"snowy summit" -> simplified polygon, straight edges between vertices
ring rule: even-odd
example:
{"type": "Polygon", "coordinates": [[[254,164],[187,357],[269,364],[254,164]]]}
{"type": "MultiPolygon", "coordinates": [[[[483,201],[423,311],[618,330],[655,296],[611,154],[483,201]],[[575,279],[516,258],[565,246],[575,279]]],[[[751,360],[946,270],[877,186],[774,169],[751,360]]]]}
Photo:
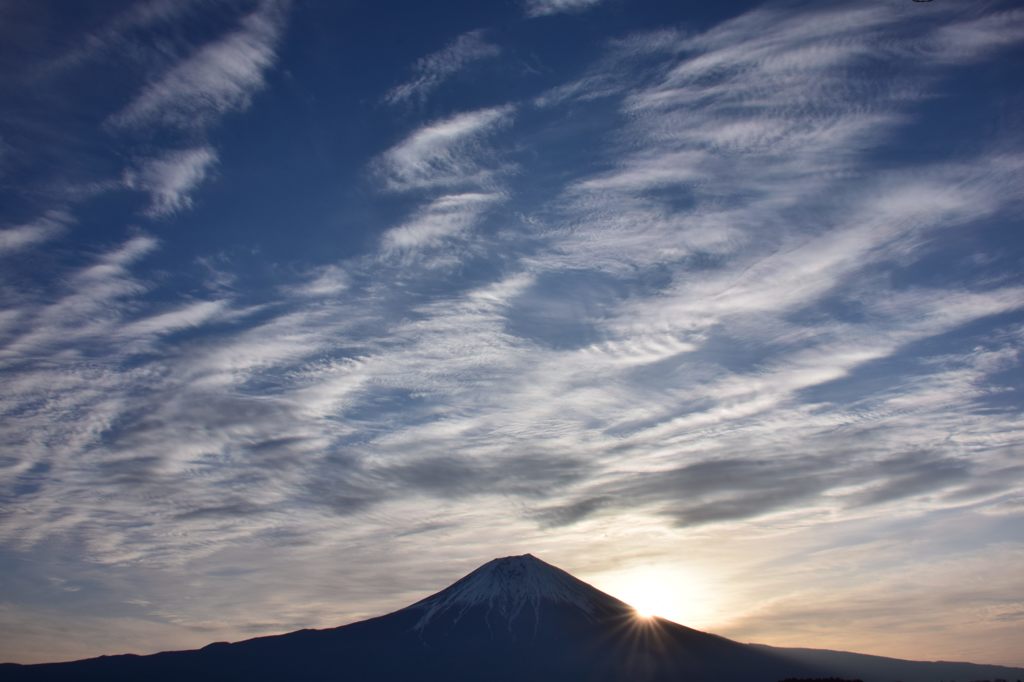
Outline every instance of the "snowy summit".
{"type": "Polygon", "coordinates": [[[628,605],[579,580],[568,573],[529,554],[493,559],[445,589],[407,608],[425,611],[416,626],[422,628],[438,615],[450,612],[456,619],[473,607],[485,607],[487,611],[512,621],[528,606],[532,609],[535,617],[539,617],[542,602],[559,603],[575,607],[590,615],[603,611],[629,609],[628,605]]]}

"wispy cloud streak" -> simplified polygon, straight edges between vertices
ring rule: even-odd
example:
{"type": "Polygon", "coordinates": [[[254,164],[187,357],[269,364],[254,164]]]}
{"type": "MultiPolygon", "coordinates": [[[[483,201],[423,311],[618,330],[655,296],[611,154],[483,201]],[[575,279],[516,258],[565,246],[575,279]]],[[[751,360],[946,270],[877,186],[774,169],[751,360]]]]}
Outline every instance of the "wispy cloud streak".
{"type": "Polygon", "coordinates": [[[127,170],[123,177],[124,186],[148,192],[152,198],[146,214],[152,217],[162,217],[191,207],[192,201],[190,195],[204,180],[217,160],[216,152],[210,147],[204,146],[191,149],[170,152],[160,157],[146,160],[139,164],[136,168],[127,170]]]}
{"type": "Polygon", "coordinates": [[[453,195],[446,195],[434,201],[424,210],[407,223],[391,229],[383,236],[383,246],[386,251],[403,251],[436,244],[442,240],[460,233],[469,227],[487,206],[501,200],[500,194],[464,193],[453,195]]]}
{"type": "Polygon", "coordinates": [[[601,0],[527,0],[524,6],[527,16],[534,17],[539,17],[562,13],[571,13],[584,11],[595,6],[601,2],[601,0]]]}
{"type": "Polygon", "coordinates": [[[382,154],[378,161],[378,169],[388,189],[399,191],[473,184],[477,185],[486,184],[495,171],[482,165],[478,158],[481,138],[510,121],[513,111],[511,105],[467,112],[427,124],[382,154]]]}
{"type": "Polygon", "coordinates": [[[442,49],[418,60],[412,67],[415,75],[412,79],[393,88],[384,97],[386,103],[393,105],[412,100],[417,100],[421,102],[444,82],[474,62],[498,56],[501,52],[499,47],[486,41],[482,31],[476,30],[463,34],[442,49]]]}
{"type": "Polygon", "coordinates": [[[265,73],[274,62],[276,46],[284,25],[286,3],[275,0],[264,0],[257,9],[242,19],[238,28],[219,39],[202,46],[192,55],[145,85],[140,93],[121,111],[111,117],[110,122],[114,127],[138,127],[156,124],[183,128],[202,127],[229,111],[247,108],[255,92],[265,87],[265,73]]]}
{"type": "Polygon", "coordinates": [[[48,212],[37,220],[21,225],[0,229],[0,256],[14,253],[41,244],[54,238],[60,234],[71,220],[71,215],[64,211],[54,210],[48,212]]]}

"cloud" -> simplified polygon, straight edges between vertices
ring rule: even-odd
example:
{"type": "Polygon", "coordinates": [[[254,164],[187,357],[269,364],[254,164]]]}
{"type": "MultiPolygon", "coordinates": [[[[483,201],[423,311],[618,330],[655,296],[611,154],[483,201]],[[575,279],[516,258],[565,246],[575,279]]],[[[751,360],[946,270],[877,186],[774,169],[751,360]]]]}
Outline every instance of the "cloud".
{"type": "Polygon", "coordinates": [[[977,59],[997,49],[1007,47],[1024,42],[1024,11],[1018,10],[998,11],[976,19],[963,21],[944,26],[935,31],[932,42],[923,46],[922,50],[927,56],[945,61],[960,63],[977,59]]]}
{"type": "Polygon", "coordinates": [[[397,466],[377,470],[376,475],[399,484],[404,492],[414,491],[448,498],[481,495],[503,494],[532,498],[543,498],[580,478],[588,468],[584,462],[565,459],[554,459],[543,456],[517,455],[497,460],[484,461],[447,456],[425,457],[397,466]]]}
{"type": "MultiPolygon", "coordinates": [[[[884,9],[830,10],[809,21],[804,13],[774,8],[751,13],[698,36],[660,35],[648,56],[660,55],[662,79],[633,85],[625,75],[637,66],[633,52],[603,63],[605,96],[621,95],[630,118],[609,155],[612,167],[574,179],[553,211],[541,214],[551,239],[548,251],[528,259],[534,271],[597,270],[623,282],[627,292],[645,291],[635,272],[672,272],[651,295],[631,294],[599,318],[595,331],[610,338],[549,371],[547,393],[560,395],[559,410],[572,413],[576,397],[564,392],[585,370],[604,379],[607,414],[593,392],[580,391],[579,408],[589,403],[590,415],[636,468],[602,476],[562,504],[537,510],[538,517],[551,525],[602,521],[645,505],[685,526],[728,523],[839,503],[829,491],[860,486],[844,504],[881,504],[908,497],[922,498],[980,476],[942,447],[942,454],[899,455],[929,442],[911,423],[923,415],[899,415],[899,398],[845,415],[842,404],[802,404],[806,391],[870,373],[872,365],[919,341],[949,334],[973,321],[1018,310],[1017,289],[892,292],[868,273],[911,264],[934,248],[935,235],[979,222],[1016,204],[1020,193],[1001,181],[1007,157],[995,155],[897,172],[874,181],[859,176],[860,150],[876,144],[901,124],[901,109],[921,96],[911,88],[858,83],[855,66],[888,48],[891,33],[901,31],[897,16],[884,9]],[[889,434],[878,447],[891,455],[881,466],[843,463],[844,453],[866,432],[889,434]],[[720,477],[721,491],[699,474],[732,462],[760,469],[720,477]],[[649,356],[642,351],[659,332],[681,345],[649,356]],[[857,306],[859,323],[832,317],[847,304],[857,306]],[[757,460],[732,460],[730,454],[750,448],[759,443],[757,460]],[[815,446],[839,422],[851,433],[815,446]],[[822,214],[819,192],[829,193],[832,213],[822,214]],[[767,445],[777,441],[795,443],[800,454],[767,445]]],[[[955,394],[936,377],[922,385],[902,386],[911,405],[934,393],[928,411],[955,394]]],[[[569,106],[578,91],[570,87],[544,105],[569,106]]],[[[980,394],[958,382],[959,399],[969,402],[980,394]]],[[[1007,433],[1001,416],[993,432],[1007,433]]]]}
{"type": "Polygon", "coordinates": [[[315,269],[308,274],[306,281],[288,288],[288,290],[304,297],[325,297],[336,296],[346,291],[351,285],[351,277],[344,269],[336,265],[328,265],[315,269]]]}
{"type": "Polygon", "coordinates": [[[552,527],[577,523],[596,513],[621,513],[624,508],[650,505],[683,527],[691,527],[712,523],[735,522],[805,505],[813,500],[838,502],[852,506],[876,505],[933,493],[962,483],[973,477],[971,463],[963,459],[922,452],[901,454],[878,462],[860,460],[850,451],[844,459],[831,454],[788,457],[775,453],[755,458],[717,459],[696,462],[682,467],[624,477],[617,483],[590,491],[588,496],[567,505],[541,510],[540,514],[552,527]],[[830,491],[853,489],[857,492],[836,494],[829,500],[830,491]]]}
{"type": "Polygon", "coordinates": [[[382,154],[377,161],[377,169],[389,190],[396,191],[465,185],[486,185],[495,172],[482,166],[478,158],[481,151],[479,140],[497,128],[510,122],[513,110],[511,105],[465,112],[425,125],[382,154]]]}
{"type": "Polygon", "coordinates": [[[115,51],[130,54],[139,47],[137,34],[157,26],[173,23],[194,10],[199,0],[147,0],[135,4],[115,14],[97,30],[88,33],[69,49],[52,60],[44,62],[40,71],[45,75],[52,75],[81,66],[107,53],[115,51]]]}
{"type": "Polygon", "coordinates": [[[382,247],[386,252],[407,251],[435,245],[470,228],[487,208],[502,199],[502,195],[470,192],[461,194],[445,195],[435,200],[409,221],[386,232],[382,239],[382,247]]]}
{"type": "Polygon", "coordinates": [[[35,221],[9,228],[0,229],[0,256],[11,254],[32,247],[50,240],[61,234],[72,220],[71,215],[64,211],[51,210],[35,221]]]}
{"type": "Polygon", "coordinates": [[[524,8],[528,17],[536,17],[545,16],[562,13],[572,13],[581,12],[591,8],[598,4],[603,0],[527,0],[524,8]]]}
{"type": "Polygon", "coordinates": [[[686,150],[672,153],[655,153],[633,157],[621,168],[613,172],[584,180],[577,186],[582,190],[598,191],[607,190],[646,190],[696,182],[702,175],[701,167],[708,162],[706,155],[698,151],[686,150]]]}
{"type": "Polygon", "coordinates": [[[574,524],[594,514],[613,500],[608,497],[589,497],[570,504],[543,508],[536,511],[535,515],[544,525],[555,528],[574,524]]]}
{"type": "Polygon", "coordinates": [[[879,466],[879,478],[882,482],[874,482],[865,490],[856,496],[857,504],[878,504],[931,492],[967,480],[971,474],[969,462],[954,458],[938,459],[931,457],[926,453],[908,453],[906,455],[883,462],[879,466]]]}
{"type": "Polygon", "coordinates": [[[163,125],[181,128],[204,127],[229,111],[247,108],[254,94],[265,86],[264,74],[276,60],[276,47],[284,27],[286,4],[275,0],[264,0],[257,9],[242,19],[239,28],[203,46],[191,55],[145,85],[137,96],[123,109],[108,120],[115,127],[137,128],[152,125],[163,125]]]}
{"type": "Polygon", "coordinates": [[[393,88],[385,95],[384,102],[393,105],[414,99],[421,102],[444,82],[473,62],[498,56],[501,51],[499,47],[488,42],[484,39],[482,31],[477,30],[464,33],[440,50],[419,59],[413,66],[415,75],[412,79],[393,88]]]}
{"type": "Polygon", "coordinates": [[[148,192],[151,198],[150,204],[144,213],[151,217],[164,217],[192,207],[191,194],[206,178],[211,168],[217,161],[216,151],[207,145],[188,149],[169,152],[159,157],[145,160],[123,174],[123,182],[126,187],[148,192]]]}
{"type": "Polygon", "coordinates": [[[107,337],[111,330],[118,304],[129,298],[145,293],[147,287],[130,275],[130,266],[158,247],[158,241],[148,235],[137,235],[116,248],[103,254],[92,263],[69,274],[59,284],[56,292],[22,292],[13,302],[20,304],[16,310],[21,321],[11,329],[3,345],[3,354],[16,363],[19,358],[32,358],[34,353],[56,352],[56,348],[64,348],[74,355],[80,354],[74,348],[75,343],[107,337]]]}
{"type": "Polygon", "coordinates": [[[128,323],[122,329],[120,333],[127,337],[162,335],[184,329],[198,327],[213,319],[225,310],[226,301],[221,300],[203,301],[186,305],[174,310],[157,314],[128,323]]]}
{"type": "MultiPolygon", "coordinates": [[[[28,544],[78,527],[97,560],[170,562],[210,555],[213,537],[241,543],[275,527],[277,513],[361,515],[377,507],[396,509],[405,490],[437,500],[522,498],[518,521],[551,527],[604,522],[628,511],[688,526],[738,523],[820,507],[837,513],[909,497],[942,508],[937,492],[955,493],[983,479],[995,497],[1013,483],[989,476],[997,462],[967,465],[928,433],[946,433],[954,416],[965,448],[1013,444],[1009,416],[977,409],[987,380],[1003,369],[960,356],[889,377],[888,393],[870,386],[871,369],[918,343],[1018,309],[1019,289],[978,284],[894,291],[870,272],[902,267],[934,248],[933,236],[976,224],[1014,201],[1011,158],[975,158],[860,177],[857,149],[898,124],[901,100],[878,90],[856,107],[825,87],[819,109],[785,105],[798,82],[774,75],[792,68],[828,77],[860,57],[857,48],[790,54],[785,46],[818,39],[778,15],[791,34],[766,56],[723,55],[737,34],[755,40],[741,21],[680,50],[659,49],[663,76],[617,94],[632,118],[603,137],[603,162],[565,179],[564,191],[539,214],[533,251],[501,234],[482,242],[489,250],[512,246],[503,267],[472,282],[453,281],[425,296],[408,283],[434,281],[424,263],[384,256],[430,250],[471,233],[481,217],[509,195],[475,187],[489,170],[480,140],[511,119],[511,106],[468,112],[426,125],[378,158],[376,169],[392,189],[441,189],[443,193],[381,236],[380,251],[369,258],[311,269],[250,317],[223,298],[154,305],[145,298],[154,285],[131,270],[156,241],[142,236],[63,277],[69,286],[39,306],[24,308],[3,351],[14,365],[5,414],[30,414],[58,453],[36,496],[42,520],[31,527],[10,520],[5,531],[28,544]],[[94,498],[89,485],[117,491],[129,481],[145,492],[174,490],[174,498],[141,525],[92,534],[96,519],[130,510],[135,498],[94,498]],[[152,540],[161,523],[188,529],[193,540],[152,540]],[[538,505],[533,470],[550,483],[551,501],[538,505]],[[31,348],[60,359],[56,369],[29,363],[31,348]],[[68,468],[72,456],[94,456],[95,470],[68,468]],[[244,482],[249,493],[244,505],[223,490],[244,482]],[[766,104],[753,100],[757,81],[771,82],[766,104]],[[838,385],[868,382],[840,401],[838,385]],[[56,503],[65,498],[81,502],[73,514],[56,503]],[[687,200],[663,202],[669,188],[687,200]]],[[[139,164],[131,182],[152,194],[154,215],[183,209],[216,157],[201,146],[139,164]]],[[[19,473],[50,456],[20,441],[19,473]]],[[[314,522],[298,536],[314,545],[321,526],[314,522]]],[[[1008,339],[990,352],[1006,356],[1018,342],[1008,339]]],[[[855,21],[832,16],[843,34],[855,21]]]]}

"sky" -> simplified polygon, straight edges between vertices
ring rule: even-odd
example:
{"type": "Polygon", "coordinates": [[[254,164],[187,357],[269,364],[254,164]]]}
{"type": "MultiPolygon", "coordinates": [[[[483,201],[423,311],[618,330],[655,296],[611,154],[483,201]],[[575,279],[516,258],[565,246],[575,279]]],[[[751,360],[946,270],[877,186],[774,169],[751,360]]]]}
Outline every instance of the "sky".
{"type": "Polygon", "coordinates": [[[530,552],[627,601],[652,597],[661,615],[741,641],[1024,666],[1024,365],[1024,90],[1024,12],[1013,3],[891,0],[768,3],[631,0],[398,1],[158,0],[83,2],[0,0],[0,660],[26,662],[192,647],[309,627],[332,627],[407,606],[494,557],[530,552]]]}

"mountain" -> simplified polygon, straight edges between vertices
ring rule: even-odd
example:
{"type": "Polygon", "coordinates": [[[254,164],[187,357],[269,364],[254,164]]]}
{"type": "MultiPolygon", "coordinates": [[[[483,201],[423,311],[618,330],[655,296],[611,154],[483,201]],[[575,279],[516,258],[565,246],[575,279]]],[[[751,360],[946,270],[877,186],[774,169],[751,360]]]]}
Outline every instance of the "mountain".
{"type": "Polygon", "coordinates": [[[1011,667],[947,661],[914,661],[848,652],[802,648],[780,648],[757,644],[750,644],[755,648],[784,657],[817,670],[828,670],[829,674],[843,678],[857,678],[870,682],[898,681],[903,682],[959,682],[989,681],[1024,682],[1024,669],[1011,667]]]}
{"type": "Polygon", "coordinates": [[[506,681],[624,680],[639,682],[674,681],[754,682],[841,675],[882,682],[952,679],[942,666],[960,665],[958,680],[998,677],[1024,680],[1024,670],[965,664],[920,663],[860,655],[746,645],[657,618],[640,618],[629,605],[530,555],[494,559],[438,593],[391,614],[328,630],[305,630],[230,644],[216,643],[194,651],[167,652],[146,656],[120,655],[65,663],[0,666],[0,680],[150,680],[247,680],[343,680],[356,682],[382,680],[506,681]]]}

